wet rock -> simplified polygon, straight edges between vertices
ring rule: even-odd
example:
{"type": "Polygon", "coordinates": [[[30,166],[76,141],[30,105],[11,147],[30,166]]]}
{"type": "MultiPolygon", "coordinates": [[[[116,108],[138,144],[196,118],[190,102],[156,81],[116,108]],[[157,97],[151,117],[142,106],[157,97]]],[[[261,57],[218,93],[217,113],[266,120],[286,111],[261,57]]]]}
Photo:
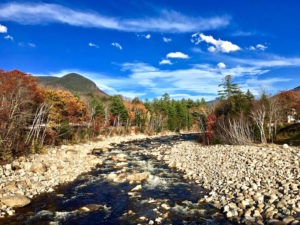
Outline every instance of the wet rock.
{"type": "Polygon", "coordinates": [[[129,182],[142,182],[147,180],[149,176],[149,173],[148,172],[145,172],[141,173],[134,173],[127,176],[128,183],[129,182]]]}
{"type": "Polygon", "coordinates": [[[102,206],[103,205],[93,204],[89,204],[85,206],[84,206],[79,209],[79,211],[84,212],[98,211],[102,206]]]}
{"type": "Polygon", "coordinates": [[[16,195],[5,197],[0,199],[0,202],[8,206],[9,207],[14,208],[23,207],[31,203],[30,199],[22,195],[16,194],[16,195]]]}
{"type": "Polygon", "coordinates": [[[131,192],[137,192],[142,190],[142,186],[140,185],[138,185],[132,189],[131,192]]]}

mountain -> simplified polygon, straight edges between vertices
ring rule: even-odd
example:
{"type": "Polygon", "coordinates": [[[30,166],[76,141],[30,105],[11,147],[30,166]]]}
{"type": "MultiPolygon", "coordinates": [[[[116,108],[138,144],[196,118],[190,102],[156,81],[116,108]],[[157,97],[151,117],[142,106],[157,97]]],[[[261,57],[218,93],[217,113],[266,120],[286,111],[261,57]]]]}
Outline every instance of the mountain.
{"type": "Polygon", "coordinates": [[[297,87],[292,90],[296,92],[297,92],[299,96],[300,94],[300,86],[297,87]]]}
{"type": "Polygon", "coordinates": [[[62,77],[42,76],[38,76],[38,82],[42,85],[47,87],[56,88],[60,88],[65,89],[73,93],[77,93],[81,96],[87,96],[88,94],[92,94],[101,97],[110,97],[106,93],[99,89],[96,84],[92,81],[81,75],[76,73],[70,73],[68,74],[67,74],[62,77]]]}

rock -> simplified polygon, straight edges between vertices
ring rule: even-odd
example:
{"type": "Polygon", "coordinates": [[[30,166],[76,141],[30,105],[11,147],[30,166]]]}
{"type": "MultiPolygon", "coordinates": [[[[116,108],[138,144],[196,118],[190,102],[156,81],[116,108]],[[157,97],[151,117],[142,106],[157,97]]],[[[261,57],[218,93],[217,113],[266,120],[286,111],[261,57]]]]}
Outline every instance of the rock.
{"type": "Polygon", "coordinates": [[[170,210],[170,206],[168,204],[164,203],[160,205],[162,206],[161,207],[165,210],[170,210]]]}
{"type": "Polygon", "coordinates": [[[283,149],[289,149],[289,145],[287,144],[283,144],[282,148],[283,146],[283,149]]]}
{"type": "Polygon", "coordinates": [[[290,224],[291,223],[295,220],[294,217],[290,216],[286,217],[283,219],[283,222],[287,223],[285,224],[290,224]]]}
{"type": "Polygon", "coordinates": [[[66,156],[68,157],[72,157],[72,158],[77,156],[78,155],[78,151],[72,149],[68,149],[67,151],[66,149],[66,156]]]}
{"type": "Polygon", "coordinates": [[[142,186],[140,185],[138,185],[132,189],[131,192],[137,192],[142,190],[142,186]]]}
{"type": "Polygon", "coordinates": [[[127,178],[128,182],[142,182],[147,180],[149,176],[149,173],[145,172],[141,173],[136,173],[128,175],[127,178]]]}
{"type": "Polygon", "coordinates": [[[109,149],[105,147],[101,147],[103,148],[95,148],[92,150],[92,154],[97,155],[104,153],[109,151],[109,149]]]}
{"type": "Polygon", "coordinates": [[[170,163],[169,166],[169,167],[174,168],[176,168],[176,162],[174,161],[170,163]]]}
{"type": "Polygon", "coordinates": [[[30,168],[30,171],[36,173],[43,173],[47,171],[47,168],[45,164],[41,162],[33,162],[30,168]]]}
{"type": "Polygon", "coordinates": [[[268,221],[267,224],[270,225],[286,225],[286,223],[282,221],[276,219],[272,219],[268,221]]]}
{"type": "Polygon", "coordinates": [[[17,170],[21,169],[20,163],[16,161],[12,162],[11,166],[13,170],[17,170]]]}
{"type": "Polygon", "coordinates": [[[238,212],[236,210],[232,209],[226,213],[226,215],[228,218],[237,217],[238,216],[238,212]]]}
{"type": "Polygon", "coordinates": [[[1,199],[0,198],[0,202],[12,208],[24,207],[25,206],[31,203],[30,199],[22,195],[16,194],[17,195],[5,197],[1,199]]]}
{"type": "Polygon", "coordinates": [[[112,160],[118,162],[126,162],[127,160],[127,155],[125,154],[119,153],[121,154],[118,154],[114,156],[112,156],[112,160]]]}
{"type": "Polygon", "coordinates": [[[102,206],[97,204],[91,204],[84,206],[79,209],[79,211],[84,212],[98,211],[102,206]]]}

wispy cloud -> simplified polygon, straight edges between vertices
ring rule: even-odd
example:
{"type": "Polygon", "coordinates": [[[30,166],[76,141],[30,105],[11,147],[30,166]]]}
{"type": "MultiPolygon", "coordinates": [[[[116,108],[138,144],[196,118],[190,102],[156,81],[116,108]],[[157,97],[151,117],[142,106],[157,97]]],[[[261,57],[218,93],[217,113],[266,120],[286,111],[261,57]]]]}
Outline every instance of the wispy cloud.
{"type": "Polygon", "coordinates": [[[140,18],[123,18],[107,16],[88,10],[87,11],[72,9],[58,4],[38,3],[18,3],[14,2],[0,5],[0,19],[4,21],[14,21],[23,24],[36,24],[59,23],[67,24],[73,26],[88,27],[92,27],[104,29],[112,29],[121,31],[136,32],[167,32],[171,33],[182,32],[190,32],[211,30],[226,27],[229,23],[231,19],[227,16],[218,16],[206,18],[202,17],[191,17],[183,15],[175,11],[161,11],[160,15],[140,18]]]}
{"type": "Polygon", "coordinates": [[[172,62],[168,59],[163,59],[158,63],[161,65],[172,65],[172,62]]]}
{"type": "Polygon", "coordinates": [[[115,47],[120,49],[121,51],[123,48],[118,42],[114,42],[110,44],[115,47]]]}
{"type": "Polygon", "coordinates": [[[181,52],[171,52],[167,54],[166,57],[169,58],[176,58],[183,59],[187,59],[190,57],[186,54],[181,52]]]}
{"type": "Polygon", "coordinates": [[[17,44],[21,47],[26,47],[35,48],[36,46],[36,44],[30,42],[28,43],[20,42],[17,44]]]}
{"type": "Polygon", "coordinates": [[[7,33],[7,27],[3,25],[0,24],[0,33],[7,33]]]}
{"type": "Polygon", "coordinates": [[[29,47],[34,48],[36,47],[36,44],[29,42],[28,45],[29,47]]]}
{"type": "Polygon", "coordinates": [[[7,35],[3,37],[5,38],[4,39],[12,41],[14,41],[14,39],[11,35],[7,35]]]}
{"type": "Polygon", "coordinates": [[[168,43],[172,41],[172,39],[170,38],[164,37],[162,38],[165,43],[168,43]]]}
{"type": "Polygon", "coordinates": [[[201,42],[205,42],[211,45],[208,47],[208,51],[213,52],[217,52],[219,51],[224,53],[228,53],[238,51],[241,49],[238,45],[234,44],[229,41],[225,41],[220,39],[216,40],[213,36],[207,35],[202,34],[204,33],[196,33],[191,36],[191,42],[195,44],[196,45],[200,44],[201,42]]]}
{"type": "Polygon", "coordinates": [[[88,46],[90,47],[99,48],[99,45],[95,44],[96,43],[89,42],[88,46]]]}
{"type": "Polygon", "coordinates": [[[160,69],[146,63],[137,62],[127,63],[122,64],[120,70],[124,73],[122,76],[116,75],[109,75],[77,70],[66,70],[55,73],[50,73],[50,75],[61,76],[71,72],[75,72],[84,75],[93,80],[97,84],[99,88],[111,95],[116,94],[121,94],[128,97],[138,96],[142,98],[151,96],[156,97],[168,92],[172,98],[179,98],[181,97],[199,99],[203,97],[207,100],[211,100],[217,96],[218,85],[221,83],[225,75],[231,74],[233,78],[238,80],[242,79],[243,81],[239,86],[245,91],[249,88],[254,94],[258,95],[262,89],[277,91],[274,85],[284,82],[290,82],[290,79],[284,78],[263,78],[261,75],[269,72],[269,69],[255,65],[247,65],[232,67],[227,66],[220,69],[217,65],[203,64],[196,64],[184,69],[176,69],[172,70],[166,69],[160,69]]]}
{"type": "Polygon", "coordinates": [[[264,51],[269,47],[267,46],[262,44],[258,44],[255,46],[250,46],[249,49],[253,51],[258,50],[264,51]]]}

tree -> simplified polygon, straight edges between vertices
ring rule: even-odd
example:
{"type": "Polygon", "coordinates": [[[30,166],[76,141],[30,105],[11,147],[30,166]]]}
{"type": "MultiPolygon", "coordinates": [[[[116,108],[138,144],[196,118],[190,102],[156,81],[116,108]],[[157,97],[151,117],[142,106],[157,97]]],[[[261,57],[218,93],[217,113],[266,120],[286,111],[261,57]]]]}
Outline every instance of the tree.
{"type": "Polygon", "coordinates": [[[261,103],[257,103],[254,108],[255,109],[251,110],[251,117],[258,128],[260,133],[260,139],[261,143],[267,143],[264,129],[265,120],[266,116],[266,109],[265,105],[261,103]]]}
{"type": "Polygon", "coordinates": [[[17,153],[25,149],[25,138],[27,134],[27,127],[31,125],[36,111],[39,105],[43,102],[44,96],[43,90],[37,86],[37,79],[18,70],[8,71],[9,72],[0,71],[0,160],[11,160],[14,153],[17,153]]]}
{"type": "Polygon", "coordinates": [[[239,89],[237,84],[232,82],[232,77],[231,75],[227,75],[224,80],[225,81],[218,86],[223,88],[224,89],[218,92],[221,99],[224,100],[229,99],[230,97],[241,93],[241,91],[239,89]]]}
{"type": "Polygon", "coordinates": [[[116,95],[111,98],[110,109],[110,111],[113,117],[114,121],[114,125],[116,125],[119,127],[122,123],[122,122],[127,120],[128,116],[128,112],[120,96],[116,95]]]}

